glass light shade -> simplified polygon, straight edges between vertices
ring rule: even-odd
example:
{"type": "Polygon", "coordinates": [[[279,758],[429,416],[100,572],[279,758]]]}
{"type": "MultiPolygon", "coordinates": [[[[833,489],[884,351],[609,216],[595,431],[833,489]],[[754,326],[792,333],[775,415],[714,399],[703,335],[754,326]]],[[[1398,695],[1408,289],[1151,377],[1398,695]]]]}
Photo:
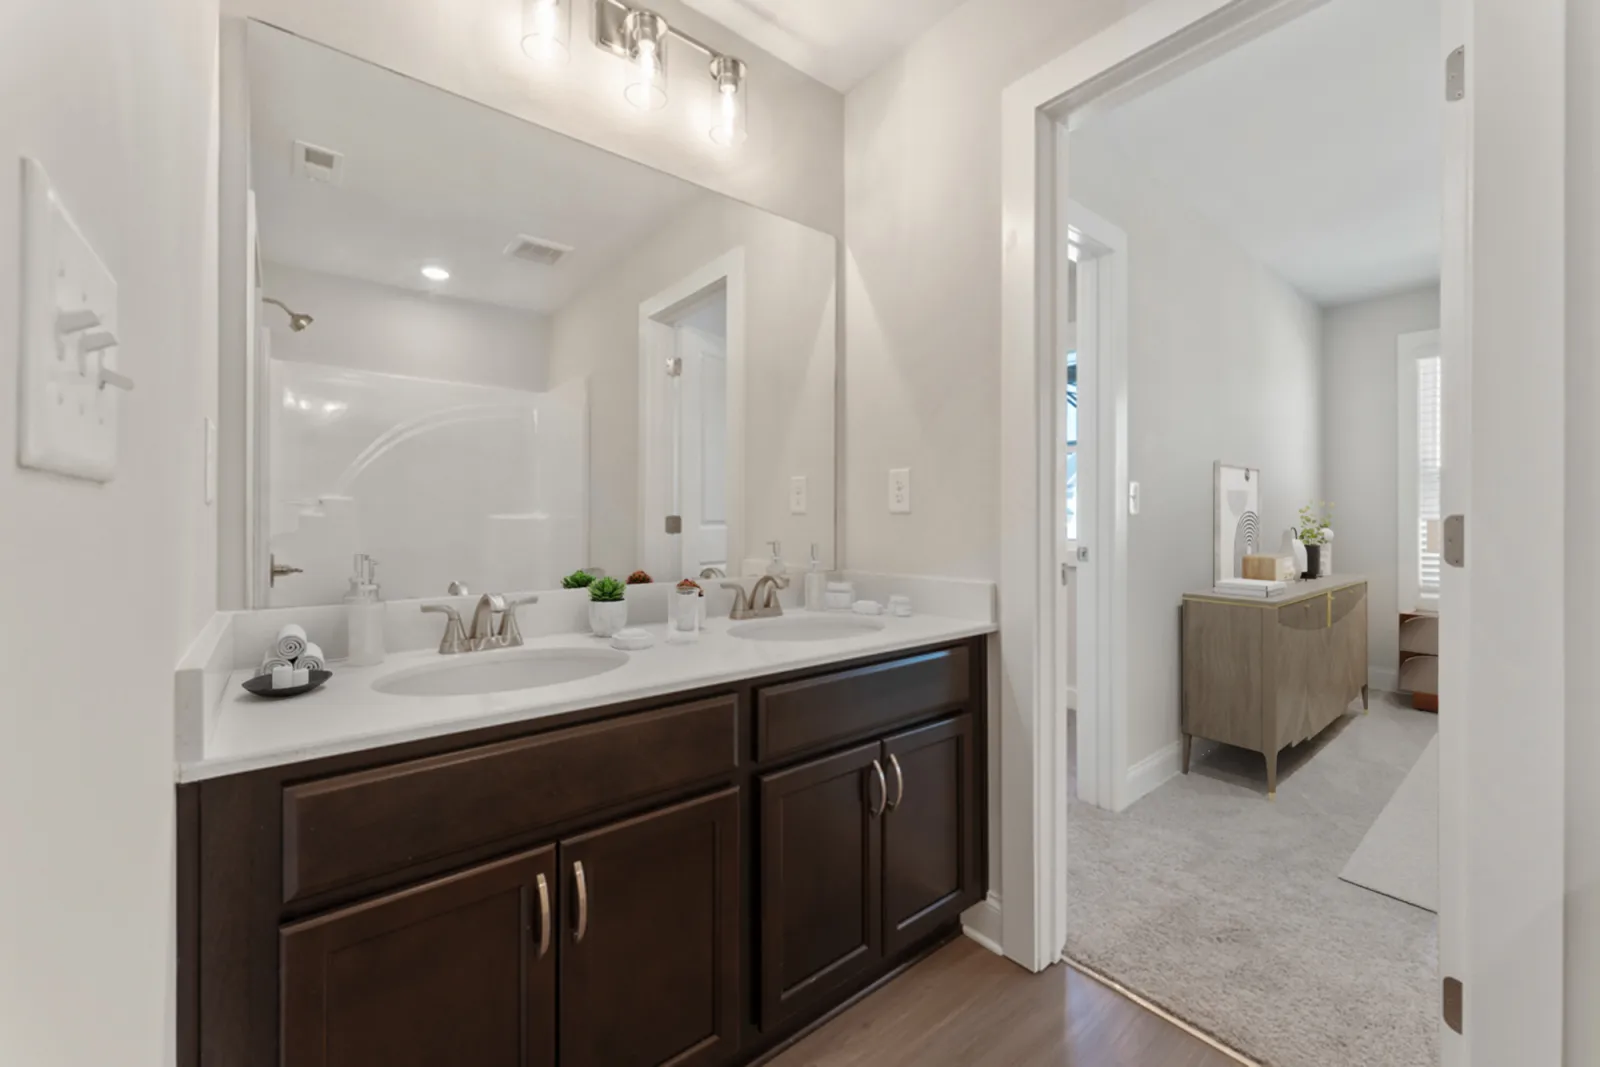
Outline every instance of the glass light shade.
{"type": "Polygon", "coordinates": [[[548,62],[565,63],[569,56],[571,17],[571,0],[522,0],[523,25],[521,46],[525,54],[534,59],[548,62]]]}
{"type": "Polygon", "coordinates": [[[711,73],[717,89],[713,120],[709,133],[711,141],[724,146],[737,146],[747,139],[747,126],[748,83],[744,63],[732,57],[718,56],[711,62],[711,73]]]}
{"type": "Polygon", "coordinates": [[[667,22],[660,16],[650,11],[636,10],[630,12],[624,21],[623,33],[628,55],[628,72],[623,94],[629,103],[642,110],[657,110],[666,106],[668,98],[666,86],[667,72],[667,22]]]}

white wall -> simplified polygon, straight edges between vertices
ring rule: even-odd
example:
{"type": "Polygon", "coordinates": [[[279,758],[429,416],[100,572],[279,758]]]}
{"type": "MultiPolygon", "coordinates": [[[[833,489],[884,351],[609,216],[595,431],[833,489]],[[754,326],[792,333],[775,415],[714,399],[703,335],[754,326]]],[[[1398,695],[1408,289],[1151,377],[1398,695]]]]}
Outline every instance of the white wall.
{"type": "Polygon", "coordinates": [[[1600,524],[1600,431],[1593,414],[1600,406],[1600,217],[1600,76],[1593,58],[1600,53],[1600,11],[1591,3],[1568,4],[1567,226],[1568,242],[1566,429],[1567,434],[1566,573],[1569,579],[1566,607],[1566,775],[1567,891],[1566,924],[1565,1057],[1567,1065],[1600,1064],[1600,922],[1600,835],[1594,826],[1600,798],[1600,680],[1593,661],[1600,646],[1600,618],[1592,608],[1600,598],[1600,575],[1593,565],[1593,547],[1600,524]]]}
{"type": "Polygon", "coordinates": [[[1368,582],[1369,662],[1374,685],[1392,686],[1398,653],[1398,483],[1397,338],[1400,334],[1438,328],[1440,320],[1439,289],[1436,284],[1328,309],[1322,312],[1322,353],[1323,495],[1335,505],[1333,559],[1336,571],[1366,575],[1368,582]]]}
{"type": "Polygon", "coordinates": [[[217,17],[215,0],[7,0],[0,21],[0,422],[0,674],[5,738],[0,750],[0,1063],[44,1067],[153,1067],[173,1060],[174,953],[173,666],[215,602],[215,518],[203,502],[202,416],[216,413],[215,190],[212,174],[217,17]],[[25,152],[44,163],[67,206],[119,282],[120,367],[139,383],[121,405],[119,476],[104,486],[20,469],[15,465],[18,310],[18,156],[25,152]]]}
{"type": "Polygon", "coordinates": [[[590,379],[591,561],[614,574],[627,574],[638,565],[639,306],[735,247],[743,247],[746,277],[745,499],[743,516],[732,517],[747,548],[780,539],[790,565],[802,565],[813,541],[820,544],[825,566],[833,558],[835,522],[836,242],[824,233],[733,201],[711,198],[643,243],[634,256],[612,268],[553,317],[550,387],[587,375],[590,379]],[[808,512],[803,517],[788,514],[787,491],[791,474],[808,478],[808,512]]]}
{"type": "Polygon", "coordinates": [[[1173,191],[1147,178],[1106,142],[1086,132],[1070,136],[1067,181],[1070,197],[1124,230],[1128,239],[1129,478],[1141,484],[1141,514],[1130,521],[1129,570],[1130,765],[1170,747],[1180,739],[1178,610],[1182,593],[1211,587],[1214,460],[1261,468],[1263,543],[1274,549],[1304,503],[1321,498],[1320,315],[1317,307],[1185,205],[1173,191]]]}
{"type": "Polygon", "coordinates": [[[263,306],[261,314],[272,335],[272,358],[427,378],[538,391],[548,382],[550,318],[536,313],[434,295],[267,262],[263,268],[263,295],[278,298],[297,312],[313,315],[315,322],[303,332],[292,332],[287,314],[274,305],[263,306]]]}
{"type": "Polygon", "coordinates": [[[670,60],[669,107],[645,116],[622,101],[621,61],[590,44],[589,3],[575,0],[570,63],[563,67],[538,66],[520,52],[520,0],[475,0],[469,4],[428,0],[224,0],[225,13],[259,19],[726,194],[838,235],[842,230],[842,97],[674,0],[657,0],[648,6],[707,43],[744,59],[750,68],[749,139],[735,151],[718,148],[707,136],[714,89],[699,55],[686,48],[676,48],[670,60]]]}

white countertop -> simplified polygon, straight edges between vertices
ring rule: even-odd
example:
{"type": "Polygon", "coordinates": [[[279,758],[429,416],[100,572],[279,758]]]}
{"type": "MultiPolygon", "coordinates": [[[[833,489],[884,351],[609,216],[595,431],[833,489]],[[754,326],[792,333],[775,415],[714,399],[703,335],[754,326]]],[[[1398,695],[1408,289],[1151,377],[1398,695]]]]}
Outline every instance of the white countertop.
{"type": "Polygon", "coordinates": [[[520,649],[441,656],[434,650],[395,653],[379,666],[359,668],[335,662],[328,665],[335,675],[320,689],[304,696],[275,700],[252,696],[240,687],[253,671],[234,671],[222,688],[213,727],[206,733],[200,758],[178,763],[178,781],[186,782],[553,715],[946,642],[995,631],[992,622],[916,614],[907,618],[883,617],[882,631],[811,642],[754,641],[728,636],[729,619],[714,617],[694,643],[667,644],[664,625],[647,627],[658,640],[652,648],[628,653],[627,664],[597,676],[540,688],[467,696],[426,697],[382,694],[371,688],[375,680],[401,671],[444,662],[464,662],[531,649],[608,649],[611,642],[586,634],[561,634],[527,641],[520,649]]]}

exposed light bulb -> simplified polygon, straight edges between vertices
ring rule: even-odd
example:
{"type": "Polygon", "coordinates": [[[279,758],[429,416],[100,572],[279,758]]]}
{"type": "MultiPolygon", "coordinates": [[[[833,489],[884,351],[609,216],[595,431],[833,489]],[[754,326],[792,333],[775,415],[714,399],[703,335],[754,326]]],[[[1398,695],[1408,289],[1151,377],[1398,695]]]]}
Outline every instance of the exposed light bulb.
{"type": "Polygon", "coordinates": [[[666,87],[667,57],[664,42],[669,26],[661,16],[649,11],[636,10],[630,12],[624,21],[623,32],[628,54],[629,68],[623,94],[629,103],[642,110],[657,110],[666,106],[668,99],[666,87]]]}
{"type": "Polygon", "coordinates": [[[549,63],[565,63],[569,56],[570,22],[570,0],[523,0],[523,35],[521,45],[525,54],[534,59],[549,63]]]}
{"type": "Polygon", "coordinates": [[[732,57],[718,56],[713,59],[710,66],[711,75],[717,86],[718,94],[713,122],[708,134],[713,142],[725,146],[733,146],[743,143],[747,136],[747,111],[748,89],[745,63],[732,57]]]}
{"type": "Polygon", "coordinates": [[[441,266],[429,264],[420,269],[422,274],[428,280],[436,282],[442,282],[448,280],[451,276],[449,271],[441,266]]]}

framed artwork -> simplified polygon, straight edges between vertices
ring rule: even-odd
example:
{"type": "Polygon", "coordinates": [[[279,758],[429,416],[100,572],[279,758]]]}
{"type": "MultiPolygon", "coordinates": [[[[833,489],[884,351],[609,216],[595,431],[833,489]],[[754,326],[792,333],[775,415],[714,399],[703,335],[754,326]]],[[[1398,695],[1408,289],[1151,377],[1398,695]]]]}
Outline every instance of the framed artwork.
{"type": "Polygon", "coordinates": [[[1261,476],[1259,469],[1232,465],[1217,460],[1214,464],[1214,568],[1213,581],[1240,576],[1243,556],[1260,552],[1261,541],[1260,498],[1261,476]]]}

